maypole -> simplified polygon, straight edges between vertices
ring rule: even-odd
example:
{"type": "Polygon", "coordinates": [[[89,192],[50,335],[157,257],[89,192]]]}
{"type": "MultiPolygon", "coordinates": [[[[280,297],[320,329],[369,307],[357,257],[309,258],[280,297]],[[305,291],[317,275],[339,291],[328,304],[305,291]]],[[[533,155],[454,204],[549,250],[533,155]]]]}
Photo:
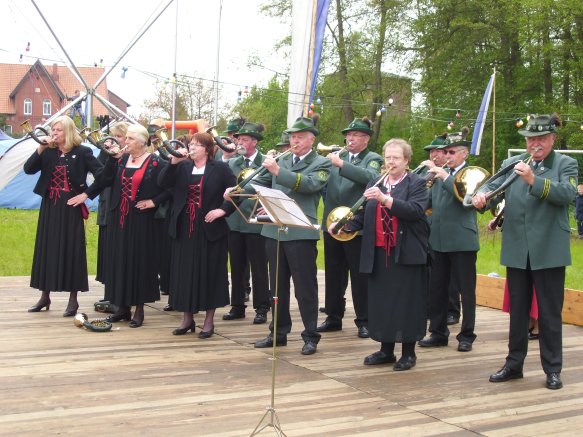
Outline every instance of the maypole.
{"type": "Polygon", "coordinates": [[[496,81],[495,77],[496,73],[496,69],[494,66],[493,77],[493,91],[492,89],[493,96],[493,100],[492,123],[493,128],[492,137],[492,169],[491,174],[495,174],[496,168],[496,90],[496,81]]]}

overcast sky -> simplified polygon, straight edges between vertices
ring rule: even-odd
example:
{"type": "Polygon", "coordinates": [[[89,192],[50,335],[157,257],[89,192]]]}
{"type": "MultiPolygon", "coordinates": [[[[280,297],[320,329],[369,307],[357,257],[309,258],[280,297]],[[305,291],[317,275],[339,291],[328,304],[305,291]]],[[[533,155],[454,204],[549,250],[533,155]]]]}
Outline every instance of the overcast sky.
{"type": "MultiPolygon", "coordinates": [[[[216,70],[219,11],[220,0],[175,0],[107,77],[108,87],[131,104],[130,114],[137,116],[143,99],[151,97],[155,79],[150,74],[170,78],[174,70],[176,28],[178,44],[177,72],[213,80],[216,70]],[[121,79],[122,67],[128,67],[125,78],[121,79]]],[[[170,0],[35,0],[36,4],[50,25],[70,57],[77,66],[92,65],[102,59],[106,67],[114,63],[146,23],[148,23],[170,0]]],[[[273,71],[284,72],[289,61],[275,55],[273,48],[276,42],[290,33],[289,24],[283,24],[280,20],[260,14],[259,7],[266,0],[222,0],[219,81],[224,82],[222,92],[223,100],[219,106],[236,101],[237,91],[247,85],[265,85],[273,75],[273,71]],[[247,67],[248,57],[259,55],[266,68],[247,67]]],[[[0,0],[3,24],[0,28],[0,63],[19,63],[20,53],[24,56],[22,63],[32,64],[39,57],[46,66],[55,61],[66,62],[66,57],[32,2],[28,0],[0,0]],[[31,50],[25,51],[29,42],[31,50]]]]}

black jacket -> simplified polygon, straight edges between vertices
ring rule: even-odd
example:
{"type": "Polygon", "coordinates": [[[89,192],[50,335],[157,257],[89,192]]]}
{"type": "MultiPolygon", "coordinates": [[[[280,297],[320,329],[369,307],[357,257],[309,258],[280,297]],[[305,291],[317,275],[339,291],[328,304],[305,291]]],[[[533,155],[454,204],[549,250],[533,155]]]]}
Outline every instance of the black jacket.
{"type": "MultiPolygon", "coordinates": [[[[71,190],[75,194],[86,193],[91,200],[96,197],[102,189],[99,183],[95,183],[88,187],[86,181],[87,173],[90,172],[96,177],[99,175],[103,167],[101,163],[94,157],[92,151],[89,147],[80,145],[65,154],[65,160],[67,163],[67,175],[71,190]]],[[[27,174],[34,174],[40,171],[41,173],[33,192],[44,197],[47,192],[55,166],[61,153],[57,148],[47,148],[40,156],[36,150],[28,159],[24,165],[24,172],[27,174]]]]}
{"type": "MultiPolygon", "coordinates": [[[[235,210],[233,203],[223,200],[223,194],[226,188],[236,186],[236,178],[226,163],[214,160],[208,160],[205,167],[202,196],[202,214],[206,215],[209,211],[219,208],[224,210],[228,216],[235,210]]],[[[189,182],[194,164],[191,160],[185,160],[175,165],[169,164],[162,171],[158,179],[159,186],[172,190],[173,200],[170,218],[169,233],[172,238],[176,238],[178,217],[186,204],[189,182]]],[[[206,238],[210,241],[215,241],[228,234],[229,228],[225,218],[221,217],[211,223],[203,222],[203,228],[206,238]]]]}
{"type": "MultiPolygon", "coordinates": [[[[395,250],[395,263],[404,265],[427,264],[427,259],[429,232],[430,228],[425,215],[429,197],[425,180],[417,175],[410,173],[392,190],[393,204],[389,211],[392,216],[396,216],[398,220],[398,231],[395,250]]],[[[346,226],[349,231],[363,229],[360,265],[360,272],[365,273],[372,273],[374,258],[376,231],[376,210],[378,202],[370,199],[365,205],[346,226]]],[[[369,183],[367,188],[378,182],[378,178],[369,183]]],[[[381,184],[380,190],[386,193],[386,188],[381,184]]]]}

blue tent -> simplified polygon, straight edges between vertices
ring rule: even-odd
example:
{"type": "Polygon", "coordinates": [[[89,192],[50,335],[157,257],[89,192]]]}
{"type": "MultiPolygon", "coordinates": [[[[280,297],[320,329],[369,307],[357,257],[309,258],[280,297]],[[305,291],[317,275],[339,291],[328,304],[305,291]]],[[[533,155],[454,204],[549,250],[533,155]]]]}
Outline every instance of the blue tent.
{"type": "MultiPolygon", "coordinates": [[[[41,201],[41,197],[32,192],[39,177],[40,173],[33,175],[26,175],[22,169],[22,166],[28,157],[37,147],[33,144],[26,147],[31,150],[22,150],[27,142],[34,140],[11,139],[11,140],[0,141],[0,170],[7,176],[3,165],[19,166],[19,171],[13,172],[15,176],[10,175],[9,179],[2,189],[0,186],[0,208],[21,209],[39,209],[41,201]],[[4,158],[10,154],[18,154],[23,158],[19,158],[16,162],[12,161],[8,164],[4,158]]],[[[90,210],[97,210],[98,197],[93,200],[87,200],[86,204],[90,210]]],[[[95,156],[99,155],[99,149],[88,144],[84,144],[91,147],[95,156]]],[[[92,182],[92,179],[87,182],[92,182]]]]}
{"type": "Polygon", "coordinates": [[[1,128],[0,130],[0,141],[9,140],[13,138],[11,137],[5,133],[1,128]]]}

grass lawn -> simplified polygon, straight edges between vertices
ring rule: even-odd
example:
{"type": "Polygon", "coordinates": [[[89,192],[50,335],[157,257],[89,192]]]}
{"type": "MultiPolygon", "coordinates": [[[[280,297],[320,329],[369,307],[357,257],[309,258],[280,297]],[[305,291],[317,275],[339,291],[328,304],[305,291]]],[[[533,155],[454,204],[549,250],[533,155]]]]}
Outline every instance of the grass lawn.
{"type": "MultiPolygon", "coordinates": [[[[22,210],[0,209],[0,276],[23,276],[30,275],[38,215],[38,210],[22,210]]],[[[501,237],[500,232],[492,233],[485,231],[487,222],[491,219],[490,213],[478,215],[479,223],[481,248],[478,253],[477,270],[480,274],[496,273],[505,277],[505,268],[499,264],[501,237]]],[[[572,265],[567,268],[566,288],[583,289],[583,240],[576,239],[576,231],[573,231],[571,241],[572,265]]],[[[91,213],[86,223],[88,270],[90,275],[94,275],[96,271],[97,241],[97,234],[98,228],[95,223],[96,213],[91,213]]],[[[323,240],[318,241],[318,269],[324,269],[324,259],[323,240]]],[[[576,227],[571,213],[572,229],[576,227]]]]}

